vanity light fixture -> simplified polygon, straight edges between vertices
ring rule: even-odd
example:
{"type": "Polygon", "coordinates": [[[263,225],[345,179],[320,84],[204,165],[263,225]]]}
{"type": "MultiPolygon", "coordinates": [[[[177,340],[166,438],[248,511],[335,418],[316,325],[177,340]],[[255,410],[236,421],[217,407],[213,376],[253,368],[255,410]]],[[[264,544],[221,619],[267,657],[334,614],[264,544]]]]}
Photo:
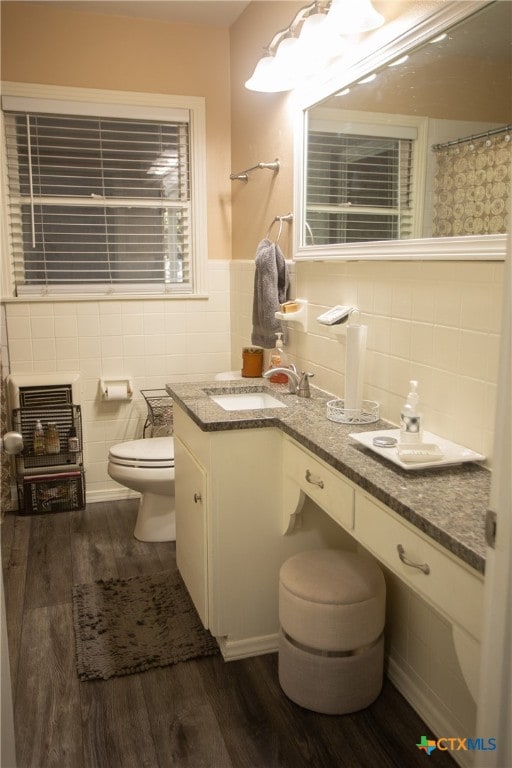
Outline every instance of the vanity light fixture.
{"type": "Polygon", "coordinates": [[[342,53],[345,46],[344,37],[368,31],[384,23],[384,18],[374,10],[370,0],[316,0],[299,11],[288,27],[277,32],[265,49],[266,53],[257,64],[252,76],[245,82],[245,87],[250,90],[265,92],[280,92],[292,90],[306,77],[310,76],[323,67],[329,59],[342,53]]]}

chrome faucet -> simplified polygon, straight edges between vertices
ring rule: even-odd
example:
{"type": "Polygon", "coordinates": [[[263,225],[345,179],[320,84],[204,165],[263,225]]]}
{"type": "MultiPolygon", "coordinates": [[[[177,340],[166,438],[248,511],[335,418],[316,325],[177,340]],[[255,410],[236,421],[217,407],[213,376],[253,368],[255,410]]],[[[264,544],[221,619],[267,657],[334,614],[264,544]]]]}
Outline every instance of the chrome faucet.
{"type": "Polygon", "coordinates": [[[288,378],[288,392],[291,394],[295,394],[300,397],[310,398],[311,396],[309,382],[309,378],[315,375],[312,373],[302,372],[300,376],[294,366],[289,368],[279,367],[271,368],[263,374],[263,378],[268,378],[277,373],[285,374],[288,378]]]}

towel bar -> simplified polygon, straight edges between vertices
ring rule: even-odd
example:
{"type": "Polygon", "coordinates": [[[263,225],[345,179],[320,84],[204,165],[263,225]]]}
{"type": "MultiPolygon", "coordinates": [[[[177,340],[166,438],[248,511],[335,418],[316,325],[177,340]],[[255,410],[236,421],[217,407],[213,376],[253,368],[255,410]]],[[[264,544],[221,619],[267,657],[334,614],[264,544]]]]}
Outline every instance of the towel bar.
{"type": "Polygon", "coordinates": [[[275,161],[267,163],[261,162],[257,164],[238,173],[234,173],[230,174],[230,180],[241,180],[248,181],[248,174],[253,171],[257,169],[268,169],[273,170],[275,174],[279,171],[280,165],[279,161],[277,158],[275,161]]]}

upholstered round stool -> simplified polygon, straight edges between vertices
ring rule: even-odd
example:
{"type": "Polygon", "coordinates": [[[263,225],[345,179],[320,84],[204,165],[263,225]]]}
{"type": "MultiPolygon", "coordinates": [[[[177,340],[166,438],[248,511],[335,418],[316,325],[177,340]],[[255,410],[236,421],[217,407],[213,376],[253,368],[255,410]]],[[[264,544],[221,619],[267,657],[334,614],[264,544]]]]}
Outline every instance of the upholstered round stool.
{"type": "Polygon", "coordinates": [[[279,681],[284,692],[294,702],[313,711],[329,714],[343,714],[363,709],[376,699],[382,689],[384,641],[383,632],[385,620],[385,581],[381,570],[373,559],[350,551],[323,549],[302,552],[291,557],[281,566],[279,589],[279,612],[281,628],[279,646],[279,681]]]}

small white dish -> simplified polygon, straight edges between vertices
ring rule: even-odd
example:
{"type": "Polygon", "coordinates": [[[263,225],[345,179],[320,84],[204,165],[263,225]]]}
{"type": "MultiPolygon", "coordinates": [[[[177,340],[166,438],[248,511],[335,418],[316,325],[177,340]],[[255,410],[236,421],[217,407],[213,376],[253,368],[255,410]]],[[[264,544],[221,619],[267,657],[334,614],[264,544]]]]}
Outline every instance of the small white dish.
{"type": "Polygon", "coordinates": [[[453,465],[468,462],[481,461],[485,460],[485,456],[465,447],[452,442],[429,432],[423,432],[423,442],[437,445],[442,453],[443,457],[432,461],[422,462],[405,462],[401,460],[398,451],[400,429],[391,429],[389,430],[377,430],[365,432],[351,433],[349,436],[361,444],[405,470],[415,470],[453,465]],[[396,438],[397,444],[393,447],[384,447],[374,444],[374,437],[383,437],[396,438]]]}

